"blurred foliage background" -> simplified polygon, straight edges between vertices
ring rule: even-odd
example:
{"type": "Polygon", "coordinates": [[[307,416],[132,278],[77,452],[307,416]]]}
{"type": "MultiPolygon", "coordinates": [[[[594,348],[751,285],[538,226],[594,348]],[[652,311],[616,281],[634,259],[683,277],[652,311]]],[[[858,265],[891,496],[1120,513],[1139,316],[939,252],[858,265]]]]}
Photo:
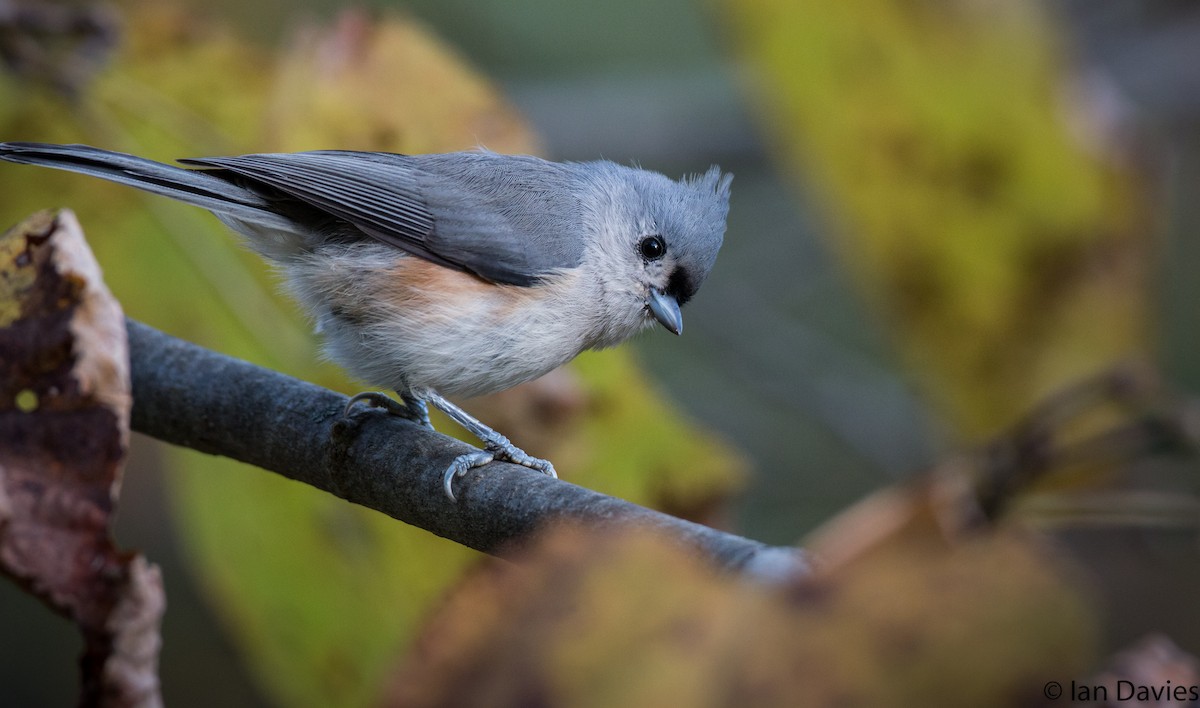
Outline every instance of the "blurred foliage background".
{"type": "MultiPolygon", "coordinates": [[[[850,502],[1004,429],[1037,401],[1082,377],[1129,358],[1150,358],[1182,393],[1197,388],[1197,186],[1200,182],[1200,14],[1188,3],[1063,0],[996,2],[616,0],[584,5],[541,0],[380,2],[349,16],[338,2],[128,2],[100,6],[47,56],[29,48],[13,26],[0,32],[10,70],[0,81],[0,138],[92,143],[166,160],[177,156],[333,147],[425,152],[473,147],[583,160],[601,157],[680,175],[717,163],[735,174],[729,232],[717,268],[687,312],[686,336],[646,335],[628,352],[584,357],[575,378],[527,395],[554,403],[569,425],[539,439],[574,482],[728,526],[769,543],[792,543],[850,502]]],[[[419,620],[475,556],[457,547],[280,480],[138,440],[123,496],[119,538],[165,566],[169,601],[162,669],[165,699],[173,705],[370,704],[419,620]]],[[[357,390],[333,366],[316,364],[317,347],[291,302],[277,296],[269,274],[205,213],[81,177],[7,166],[0,169],[0,217],[7,226],[39,207],[76,208],[111,285],[129,314],[183,337],[348,392],[357,390]]],[[[1074,538],[1083,557],[1104,557],[1113,606],[1125,599],[1139,608],[1108,628],[1114,644],[1179,620],[1178,609],[1197,588],[1194,521],[1074,538]]],[[[72,633],[6,584],[0,584],[0,626],[32,643],[0,645],[0,703],[61,706],[74,695],[72,633]]],[[[1139,483],[1181,498],[1195,493],[1194,468],[1139,475],[1139,483]]],[[[490,404],[500,416],[519,400],[490,404]]]]}

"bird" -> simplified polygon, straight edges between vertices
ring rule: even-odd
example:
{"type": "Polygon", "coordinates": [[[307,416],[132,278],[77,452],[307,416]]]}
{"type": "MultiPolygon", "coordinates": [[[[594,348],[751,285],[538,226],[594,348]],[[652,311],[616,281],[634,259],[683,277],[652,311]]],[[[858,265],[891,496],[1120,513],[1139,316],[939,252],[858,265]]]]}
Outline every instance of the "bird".
{"type": "Polygon", "coordinates": [[[432,429],[427,406],[436,407],[479,439],[483,447],[455,458],[441,478],[445,495],[455,501],[454,482],[469,470],[502,459],[557,477],[552,463],[529,455],[445,397],[473,397],[500,391],[548,373],[584,351],[615,346],[656,323],[678,336],[683,327],[681,310],[710,274],[725,235],[732,176],[716,167],[675,180],[657,172],[607,161],[555,162],[533,156],[499,154],[483,149],[433,155],[333,150],[179,159],[180,167],[88,145],[0,142],[0,160],[60,169],[90,175],[207,209],[282,273],[286,287],[310,315],[328,357],[368,385],[396,391],[400,402],[376,390],[352,396],[345,410],[363,401],[432,429]]]}

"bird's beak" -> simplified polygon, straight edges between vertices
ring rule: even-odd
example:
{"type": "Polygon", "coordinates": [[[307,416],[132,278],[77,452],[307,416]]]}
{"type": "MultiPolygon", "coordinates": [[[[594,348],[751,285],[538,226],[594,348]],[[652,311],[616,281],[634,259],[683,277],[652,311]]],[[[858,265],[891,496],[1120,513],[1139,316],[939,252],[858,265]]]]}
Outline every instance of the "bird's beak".
{"type": "Polygon", "coordinates": [[[647,304],[650,311],[658,322],[673,334],[680,335],[683,327],[682,317],[679,305],[676,299],[672,296],[655,289],[651,289],[647,304]]]}

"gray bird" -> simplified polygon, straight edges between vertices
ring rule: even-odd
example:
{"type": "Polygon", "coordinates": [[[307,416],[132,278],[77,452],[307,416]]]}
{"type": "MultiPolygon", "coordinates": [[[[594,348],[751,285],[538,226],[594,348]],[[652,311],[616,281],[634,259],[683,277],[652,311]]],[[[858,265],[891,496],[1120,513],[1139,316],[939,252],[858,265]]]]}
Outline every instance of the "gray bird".
{"type": "Polygon", "coordinates": [[[501,458],[555,476],[551,462],[532,457],[443,397],[485,395],[539,377],[587,350],[616,346],[655,321],[677,335],[682,331],[681,306],[693,297],[712,269],[725,232],[731,176],[712,166],[705,174],[674,181],[658,173],[607,162],[556,163],[529,156],[507,156],[484,151],[421,155],[329,150],[180,160],[182,168],[88,146],[0,142],[0,159],[67,170],[99,177],[208,209],[283,272],[289,289],[312,315],[329,356],[361,380],[397,391],[404,405],[378,392],[358,394],[350,402],[366,400],[431,428],[426,403],[434,405],[481,440],[484,449],[455,458],[443,477],[444,492],[454,500],[453,481],[470,469],[501,458]]]}

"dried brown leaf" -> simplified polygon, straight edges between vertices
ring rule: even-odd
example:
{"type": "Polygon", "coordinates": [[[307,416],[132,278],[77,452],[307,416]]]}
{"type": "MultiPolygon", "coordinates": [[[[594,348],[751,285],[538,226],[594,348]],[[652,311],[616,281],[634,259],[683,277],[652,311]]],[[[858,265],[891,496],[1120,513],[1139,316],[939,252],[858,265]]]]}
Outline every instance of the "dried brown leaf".
{"type": "Polygon", "coordinates": [[[158,631],[164,603],[159,570],[137,555],[116,549],[109,532],[129,435],[130,391],[127,348],[122,310],[106,288],[74,215],[66,211],[39,213],[6,233],[0,240],[0,571],[79,626],[84,639],[81,705],[152,706],[161,704],[157,677],[158,631]]]}
{"type": "Polygon", "coordinates": [[[1091,612],[1036,538],[1006,534],[947,545],[900,544],[812,580],[777,587],[717,573],[669,540],[642,530],[600,535],[593,529],[551,529],[518,565],[494,563],[470,578],[427,625],[417,646],[395,679],[387,703],[406,706],[629,705],[718,706],[873,705],[1005,705],[1038,697],[1046,679],[1079,673],[1089,661],[1095,636],[1091,612]]]}

